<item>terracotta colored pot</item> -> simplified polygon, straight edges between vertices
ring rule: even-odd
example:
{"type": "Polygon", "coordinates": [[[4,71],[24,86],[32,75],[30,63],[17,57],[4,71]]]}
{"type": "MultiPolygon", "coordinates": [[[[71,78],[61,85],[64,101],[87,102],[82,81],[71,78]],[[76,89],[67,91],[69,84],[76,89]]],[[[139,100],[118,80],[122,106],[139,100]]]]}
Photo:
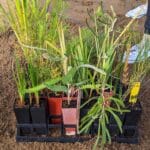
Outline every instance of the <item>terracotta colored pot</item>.
{"type": "MultiPolygon", "coordinates": [[[[49,111],[49,115],[56,116],[61,116],[62,114],[61,105],[62,107],[62,98],[60,97],[52,97],[48,98],[48,105],[49,111]]],[[[60,124],[61,123],[61,119],[57,118],[59,119],[51,119],[52,123],[55,124],[60,124]]]]}
{"type": "Polygon", "coordinates": [[[80,96],[80,92],[78,92],[78,96],[76,97],[71,97],[70,99],[70,103],[68,106],[68,97],[63,97],[62,102],[62,108],[63,124],[66,125],[75,125],[75,127],[68,128],[67,126],[65,129],[65,134],[68,135],[76,135],[78,132],[79,127],[79,123],[80,107],[80,103],[81,99],[80,96]]]}
{"type": "MultiPolygon", "coordinates": [[[[78,121],[77,117],[78,119],[77,114],[77,108],[69,108],[67,109],[63,108],[62,111],[63,117],[63,121],[64,125],[77,125],[77,119],[78,121]]],[[[66,135],[76,135],[76,128],[65,128],[65,131],[66,135]]]]}

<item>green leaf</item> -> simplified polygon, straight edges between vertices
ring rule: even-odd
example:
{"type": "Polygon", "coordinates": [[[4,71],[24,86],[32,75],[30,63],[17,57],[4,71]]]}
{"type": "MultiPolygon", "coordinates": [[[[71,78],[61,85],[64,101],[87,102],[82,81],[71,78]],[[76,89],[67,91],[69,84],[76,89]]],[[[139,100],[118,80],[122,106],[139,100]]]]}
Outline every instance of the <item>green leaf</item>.
{"type": "Polygon", "coordinates": [[[102,116],[102,119],[100,123],[101,123],[102,131],[102,144],[105,144],[106,142],[106,124],[104,116],[102,116]]]}
{"type": "Polygon", "coordinates": [[[87,100],[84,104],[79,107],[82,108],[86,105],[93,100],[99,99],[98,98],[98,96],[94,97],[93,97],[87,100]]]}
{"type": "Polygon", "coordinates": [[[107,134],[109,145],[111,142],[111,137],[108,129],[106,127],[106,136],[107,134]]]}
{"type": "MultiPolygon", "coordinates": [[[[76,86],[80,86],[88,82],[90,80],[86,80],[76,83],[73,84],[76,86]]],[[[80,87],[80,89],[81,89],[81,88],[80,87]]]]}
{"type": "Polygon", "coordinates": [[[53,85],[57,83],[63,79],[61,77],[57,77],[57,78],[52,79],[44,83],[44,84],[49,85],[53,85]]]}
{"type": "Polygon", "coordinates": [[[81,88],[82,90],[87,89],[99,89],[101,86],[101,84],[89,84],[81,86],[81,88]]]}
{"type": "Polygon", "coordinates": [[[67,74],[66,73],[66,77],[65,75],[62,79],[63,84],[67,85],[68,83],[72,83],[72,80],[76,72],[76,68],[71,68],[67,74]]]}
{"type": "Polygon", "coordinates": [[[25,93],[34,93],[39,91],[47,87],[43,84],[36,86],[32,88],[28,89],[25,90],[25,93]]]}
{"type": "Polygon", "coordinates": [[[119,110],[118,108],[116,109],[111,107],[111,108],[114,112],[118,112],[122,114],[122,113],[129,112],[130,112],[130,110],[122,109],[119,110]]]}
{"type": "Polygon", "coordinates": [[[68,90],[69,89],[65,86],[59,85],[47,85],[47,88],[55,92],[67,92],[68,90]]]}
{"type": "Polygon", "coordinates": [[[106,72],[103,70],[94,66],[95,65],[86,64],[82,64],[84,65],[80,65],[78,68],[78,69],[81,68],[86,68],[93,69],[95,71],[104,75],[106,75],[106,72]]]}
{"type": "Polygon", "coordinates": [[[48,81],[44,82],[44,83],[29,89],[27,89],[26,88],[25,93],[34,93],[39,91],[42,90],[48,86],[51,86],[59,82],[61,79],[59,76],[58,78],[52,79],[48,81]]]}
{"type": "Polygon", "coordinates": [[[120,119],[111,109],[107,109],[107,111],[109,111],[113,116],[118,126],[121,133],[122,133],[122,123],[120,119]]]}
{"type": "Polygon", "coordinates": [[[124,103],[122,99],[114,98],[116,97],[111,97],[111,100],[115,102],[115,103],[121,105],[119,106],[125,107],[124,103]]]}

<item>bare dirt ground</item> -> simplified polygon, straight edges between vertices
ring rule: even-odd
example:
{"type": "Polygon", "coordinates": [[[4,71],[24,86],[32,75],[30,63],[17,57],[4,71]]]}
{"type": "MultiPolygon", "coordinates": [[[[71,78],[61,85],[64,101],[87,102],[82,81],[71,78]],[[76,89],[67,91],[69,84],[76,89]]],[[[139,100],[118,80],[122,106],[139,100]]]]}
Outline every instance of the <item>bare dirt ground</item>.
{"type": "MultiPolygon", "coordinates": [[[[16,124],[15,117],[13,111],[13,105],[14,101],[17,96],[16,87],[13,78],[12,70],[14,46],[16,42],[14,35],[10,30],[5,33],[0,35],[0,150],[58,150],[75,150],[79,149],[84,150],[92,150],[93,140],[82,143],[67,144],[55,143],[16,143],[15,138],[15,131],[16,133],[15,124],[16,124]]],[[[105,149],[108,150],[150,150],[150,128],[149,130],[150,124],[150,117],[149,119],[150,113],[150,85],[149,87],[150,79],[149,75],[145,80],[143,84],[140,96],[143,108],[143,111],[139,127],[140,133],[140,144],[136,145],[123,144],[113,143],[111,145],[107,145],[105,149]]],[[[96,8],[98,4],[98,0],[68,0],[68,9],[66,12],[68,19],[74,24],[85,24],[85,18],[88,18],[87,12],[87,8],[92,10],[96,8]]],[[[121,24],[127,23],[125,22],[128,20],[123,17],[126,11],[138,5],[143,1],[139,0],[115,0],[113,1],[109,0],[105,0],[104,4],[104,10],[110,11],[110,5],[113,5],[116,12],[119,18],[121,24]]],[[[142,33],[143,29],[144,19],[140,19],[138,22],[138,28],[142,33]]],[[[0,3],[5,1],[0,0],[0,3]]]]}

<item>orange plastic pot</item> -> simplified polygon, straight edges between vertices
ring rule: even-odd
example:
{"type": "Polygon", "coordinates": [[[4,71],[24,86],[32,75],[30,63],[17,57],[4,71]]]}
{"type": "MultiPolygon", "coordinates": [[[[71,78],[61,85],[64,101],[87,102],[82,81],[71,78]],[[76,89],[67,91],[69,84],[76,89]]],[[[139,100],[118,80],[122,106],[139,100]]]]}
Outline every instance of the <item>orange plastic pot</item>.
{"type": "MultiPolygon", "coordinates": [[[[61,116],[62,114],[62,108],[61,110],[62,104],[62,98],[60,97],[51,97],[49,98],[48,99],[48,105],[49,111],[49,115],[54,116],[61,116]]],[[[58,124],[62,123],[61,119],[57,118],[58,119],[51,119],[52,123],[54,124],[58,124]]]]}

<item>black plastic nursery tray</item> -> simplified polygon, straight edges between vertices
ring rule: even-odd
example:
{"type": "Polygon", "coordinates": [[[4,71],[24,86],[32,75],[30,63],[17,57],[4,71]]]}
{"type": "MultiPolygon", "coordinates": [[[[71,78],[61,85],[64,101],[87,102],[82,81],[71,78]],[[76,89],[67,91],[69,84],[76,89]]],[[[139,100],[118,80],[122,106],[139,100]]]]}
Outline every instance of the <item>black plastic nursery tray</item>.
{"type": "MultiPolygon", "coordinates": [[[[91,139],[91,137],[87,135],[83,136],[76,135],[72,136],[66,136],[65,133],[65,128],[76,128],[76,126],[75,125],[71,125],[55,124],[50,124],[50,123],[46,125],[44,124],[35,124],[31,123],[33,124],[17,124],[17,130],[16,141],[19,142],[59,142],[66,143],[83,142],[91,139]],[[39,129],[45,128],[47,129],[45,134],[39,134],[35,132],[39,129]],[[56,136],[51,136],[51,132],[55,130],[55,129],[60,133],[56,136]],[[22,133],[22,129],[26,129],[30,130],[30,134],[24,134],[22,133]]],[[[48,121],[53,118],[58,118],[62,119],[62,116],[49,116],[48,121]]]]}
{"type": "MultiPolygon", "coordinates": [[[[20,126],[21,127],[27,127],[25,128],[30,127],[28,128],[32,129],[36,127],[36,129],[39,128],[46,127],[40,124],[28,124],[20,125],[22,124],[18,125],[17,126],[17,130],[16,141],[19,142],[58,142],[67,143],[82,142],[89,140],[92,137],[85,137],[84,135],[84,137],[76,135],[77,136],[68,136],[62,135],[58,137],[53,137],[49,135],[48,136],[48,131],[46,135],[39,135],[35,134],[35,135],[33,134],[29,135],[25,135],[21,134],[20,126]]],[[[51,125],[47,128],[62,128],[62,126],[60,125],[51,125]]],[[[74,127],[72,126],[67,126],[70,127],[74,127]]]]}
{"type": "MultiPolygon", "coordinates": [[[[38,128],[45,128],[45,124],[18,124],[17,126],[17,130],[16,141],[19,142],[59,142],[66,143],[83,142],[89,140],[93,137],[93,131],[90,131],[91,134],[83,136],[76,135],[74,136],[65,136],[64,133],[64,128],[67,127],[73,128],[76,126],[72,125],[68,125],[64,127],[62,124],[49,124],[47,127],[47,134],[40,135],[33,132],[35,127],[37,131],[38,128]],[[60,132],[59,136],[55,137],[49,135],[50,132],[54,130],[54,129],[58,129],[60,132]],[[21,129],[24,128],[31,130],[31,134],[26,135],[22,134],[21,129]]],[[[122,143],[135,144],[139,143],[139,139],[138,130],[137,126],[124,126],[123,128],[123,132],[122,134],[118,134],[118,131],[115,136],[113,134],[112,138],[112,141],[117,141],[115,142],[122,143]]],[[[115,131],[118,127],[112,124],[111,129],[115,131]]]]}
{"type": "Polygon", "coordinates": [[[74,136],[66,136],[56,137],[46,136],[48,135],[43,136],[39,136],[35,135],[37,136],[30,135],[32,136],[29,136],[25,135],[27,136],[20,135],[19,130],[20,129],[17,129],[17,133],[16,140],[18,142],[56,142],[67,143],[82,142],[86,141],[92,138],[87,137],[77,136],[72,137],[74,136]]]}
{"type": "MultiPolygon", "coordinates": [[[[82,135],[66,136],[65,133],[65,128],[75,128],[76,130],[76,126],[74,125],[63,125],[62,123],[58,124],[52,124],[51,119],[53,119],[57,118],[62,119],[62,116],[49,116],[47,120],[48,123],[46,124],[35,124],[31,123],[23,124],[17,124],[17,130],[16,141],[19,142],[59,142],[66,143],[83,142],[89,140],[94,137],[95,134],[96,136],[98,126],[97,121],[95,121],[88,134],[82,135]],[[46,132],[42,134],[39,134],[39,132],[37,132],[38,128],[41,129],[46,129],[46,132]],[[60,133],[54,136],[50,133],[55,132],[55,130],[59,132],[60,133]],[[24,129],[29,130],[30,132],[30,134],[24,134],[24,129]]],[[[138,125],[138,121],[140,117],[142,107],[141,106],[139,102],[138,106],[139,110],[138,108],[135,112],[131,108],[131,114],[129,113],[125,113],[124,115],[120,115],[120,119],[122,120],[123,124],[123,133],[121,134],[117,125],[111,117],[110,118],[109,130],[111,135],[112,141],[118,142],[119,143],[138,144],[139,142],[138,125]],[[137,117],[139,118],[135,119],[134,118],[135,125],[131,125],[133,124],[127,122],[127,118],[128,116],[132,116],[132,114],[137,117]],[[139,114],[137,115],[134,114],[139,114]]],[[[88,111],[87,109],[86,109],[81,110],[81,119],[88,111]]]]}

